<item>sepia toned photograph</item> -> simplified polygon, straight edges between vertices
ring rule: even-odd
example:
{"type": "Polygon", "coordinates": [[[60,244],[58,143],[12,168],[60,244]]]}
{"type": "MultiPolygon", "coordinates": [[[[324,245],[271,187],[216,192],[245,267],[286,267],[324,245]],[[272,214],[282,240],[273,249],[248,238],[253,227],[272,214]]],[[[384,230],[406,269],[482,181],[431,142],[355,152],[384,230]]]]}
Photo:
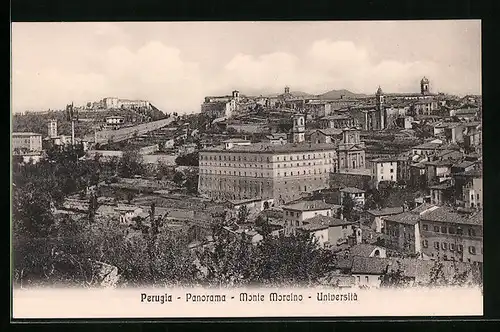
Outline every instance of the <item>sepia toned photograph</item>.
{"type": "Polygon", "coordinates": [[[156,22],[11,23],[11,265],[14,318],[255,317],[483,315],[483,216],[481,46],[481,20],[419,21],[156,22]]]}

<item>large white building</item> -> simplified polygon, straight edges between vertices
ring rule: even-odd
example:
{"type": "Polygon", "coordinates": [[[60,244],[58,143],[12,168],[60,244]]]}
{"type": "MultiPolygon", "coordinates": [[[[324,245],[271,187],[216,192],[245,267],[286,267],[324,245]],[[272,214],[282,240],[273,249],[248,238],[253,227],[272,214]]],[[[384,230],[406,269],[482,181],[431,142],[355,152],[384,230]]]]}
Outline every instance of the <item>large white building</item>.
{"type": "Polygon", "coordinates": [[[122,99],[114,97],[108,97],[103,99],[103,104],[106,109],[122,108],[133,108],[135,107],[148,108],[148,110],[151,106],[149,102],[150,101],[142,100],[134,100],[122,99]]]}
{"type": "Polygon", "coordinates": [[[397,165],[398,167],[398,158],[396,157],[390,158],[392,157],[384,157],[382,158],[377,158],[370,161],[371,167],[372,177],[374,181],[374,185],[378,188],[378,184],[382,181],[388,181],[397,182],[398,180],[397,176],[398,172],[397,165]]]}
{"type": "Polygon", "coordinates": [[[13,132],[12,135],[12,148],[15,153],[20,152],[38,152],[42,151],[42,135],[37,133],[29,132],[13,132]]]}
{"type": "Polygon", "coordinates": [[[298,199],[305,193],[328,187],[329,173],[337,170],[337,158],[336,147],[331,144],[312,144],[303,142],[295,144],[291,143],[282,145],[258,143],[249,145],[234,145],[229,148],[223,147],[210,148],[200,151],[199,170],[199,193],[214,199],[241,199],[258,198],[273,199],[279,204],[298,199]]]}

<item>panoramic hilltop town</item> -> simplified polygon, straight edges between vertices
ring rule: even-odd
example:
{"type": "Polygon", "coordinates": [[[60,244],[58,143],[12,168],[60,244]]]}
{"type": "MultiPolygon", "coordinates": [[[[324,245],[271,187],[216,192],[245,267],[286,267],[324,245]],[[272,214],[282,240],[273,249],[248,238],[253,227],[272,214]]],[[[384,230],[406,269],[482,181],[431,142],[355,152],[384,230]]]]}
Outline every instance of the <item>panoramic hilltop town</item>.
{"type": "Polygon", "coordinates": [[[481,284],[483,267],[482,114],[481,96],[456,96],[439,93],[431,79],[424,76],[412,92],[392,93],[376,85],[371,96],[335,89],[320,95],[297,92],[287,86],[279,94],[252,96],[236,90],[222,96],[206,96],[195,114],[168,113],[158,109],[149,101],[110,97],[80,105],[68,104],[64,109],[13,115],[12,151],[13,175],[14,281],[21,286],[49,283],[115,287],[146,284],[257,285],[326,285],[330,287],[363,288],[459,285],[481,284]]]}

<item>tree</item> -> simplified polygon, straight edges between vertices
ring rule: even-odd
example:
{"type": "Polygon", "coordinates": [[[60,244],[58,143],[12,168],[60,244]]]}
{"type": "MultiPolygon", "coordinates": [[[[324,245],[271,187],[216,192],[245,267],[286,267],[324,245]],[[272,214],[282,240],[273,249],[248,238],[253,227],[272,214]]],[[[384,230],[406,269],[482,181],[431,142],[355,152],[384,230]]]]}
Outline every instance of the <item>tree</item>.
{"type": "Polygon", "coordinates": [[[442,262],[438,261],[436,261],[430,272],[429,285],[432,286],[443,286],[447,284],[447,281],[443,270],[444,266],[442,262]]]}
{"type": "Polygon", "coordinates": [[[144,168],[142,162],[142,156],[136,151],[131,150],[129,151],[125,151],[118,165],[118,175],[122,177],[130,177],[136,175],[142,175],[144,172],[144,168]]]}
{"type": "Polygon", "coordinates": [[[394,287],[398,288],[408,286],[412,279],[404,274],[405,272],[400,262],[397,260],[397,265],[395,269],[391,269],[390,265],[387,265],[386,269],[384,273],[381,278],[381,287],[390,287],[390,288],[394,287]]]}
{"type": "Polygon", "coordinates": [[[227,232],[223,231],[218,235],[213,248],[207,248],[197,255],[203,283],[216,286],[240,286],[254,279],[256,274],[254,260],[253,261],[254,248],[242,240],[231,236],[227,232]]]}
{"type": "Polygon", "coordinates": [[[342,201],[342,213],[344,218],[348,220],[349,220],[352,218],[352,214],[355,204],[353,200],[349,194],[345,195],[344,194],[342,201]]]}
{"type": "Polygon", "coordinates": [[[126,194],[126,199],[128,204],[131,204],[132,200],[135,198],[136,194],[132,191],[127,191],[126,194]]]}
{"type": "Polygon", "coordinates": [[[245,222],[249,215],[249,213],[248,209],[246,205],[242,205],[238,210],[238,222],[243,223],[245,222]]]}

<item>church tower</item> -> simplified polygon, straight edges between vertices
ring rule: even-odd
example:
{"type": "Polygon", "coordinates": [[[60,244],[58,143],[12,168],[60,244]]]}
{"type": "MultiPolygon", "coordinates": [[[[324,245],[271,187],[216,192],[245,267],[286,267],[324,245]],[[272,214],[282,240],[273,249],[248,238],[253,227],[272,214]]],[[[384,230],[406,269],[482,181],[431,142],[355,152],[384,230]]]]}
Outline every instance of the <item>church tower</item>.
{"type": "Polygon", "coordinates": [[[290,87],[289,86],[285,86],[284,90],[284,94],[290,94],[290,87]]]}
{"type": "Polygon", "coordinates": [[[421,93],[422,95],[426,95],[429,94],[429,80],[424,76],[421,81],[420,84],[421,89],[421,93]]]}
{"type": "Polygon", "coordinates": [[[53,119],[48,122],[48,136],[51,138],[57,137],[58,132],[57,125],[57,120],[53,119]]]}
{"type": "Polygon", "coordinates": [[[300,143],[305,141],[305,116],[302,114],[297,114],[292,117],[293,122],[292,133],[292,142],[295,143],[300,143]]]}
{"type": "Polygon", "coordinates": [[[382,90],[380,86],[379,86],[376,93],[376,109],[378,114],[379,120],[379,129],[381,130],[385,129],[386,125],[386,116],[385,107],[384,102],[385,104],[385,98],[382,90]]]}

